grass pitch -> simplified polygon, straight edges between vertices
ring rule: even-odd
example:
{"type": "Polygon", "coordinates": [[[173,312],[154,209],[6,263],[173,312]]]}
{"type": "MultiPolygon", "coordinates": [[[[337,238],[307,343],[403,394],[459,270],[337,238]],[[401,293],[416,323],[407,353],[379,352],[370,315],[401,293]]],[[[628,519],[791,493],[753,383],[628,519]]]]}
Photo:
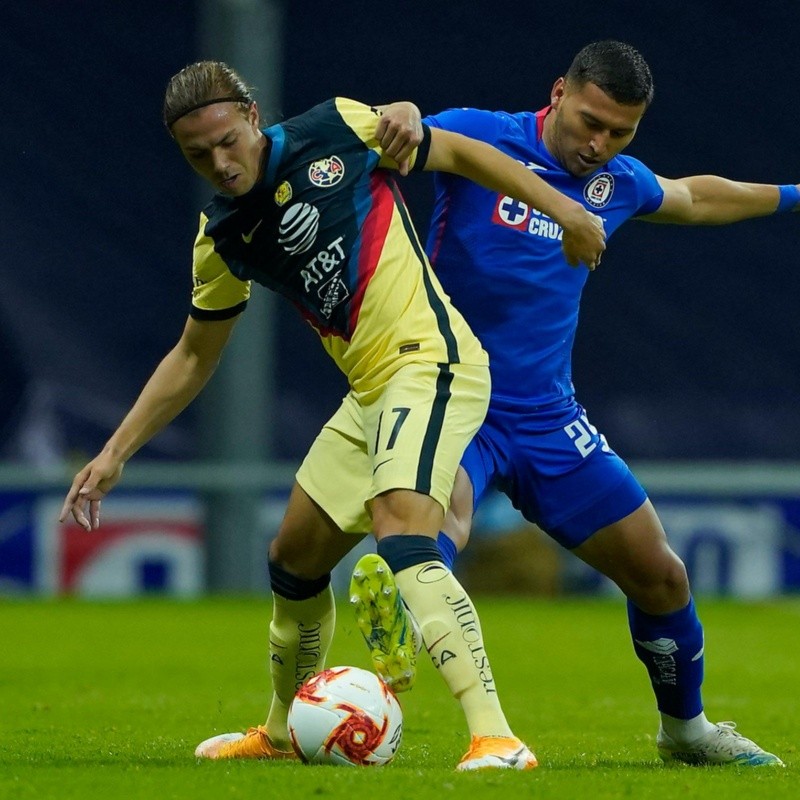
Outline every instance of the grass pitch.
{"type": "MultiPolygon", "coordinates": [[[[501,698],[513,728],[537,753],[541,766],[533,772],[457,774],[452,770],[468,744],[461,712],[428,662],[421,666],[416,688],[401,697],[405,716],[404,741],[393,764],[381,769],[356,769],[256,762],[197,762],[192,755],[196,743],[210,735],[263,722],[267,699],[266,641],[270,607],[265,599],[214,599],[188,603],[155,600],[131,603],[111,603],[0,601],[0,799],[78,798],[282,798],[444,800],[468,793],[468,798],[659,798],[680,794],[682,798],[795,798],[800,796],[797,745],[800,714],[800,598],[753,605],[701,600],[699,606],[706,630],[706,711],[713,720],[736,720],[743,732],[785,760],[787,769],[663,767],[654,747],[657,718],[644,669],[632,654],[622,601],[476,599],[501,698]]],[[[369,667],[367,655],[347,607],[342,607],[330,663],[369,667]]]]}

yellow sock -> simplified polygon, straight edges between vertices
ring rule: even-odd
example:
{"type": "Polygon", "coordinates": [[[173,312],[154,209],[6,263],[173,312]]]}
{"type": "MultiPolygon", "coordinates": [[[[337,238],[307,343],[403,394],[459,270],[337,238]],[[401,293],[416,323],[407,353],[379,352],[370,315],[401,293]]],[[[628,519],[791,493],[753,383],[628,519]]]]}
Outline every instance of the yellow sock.
{"type": "Polygon", "coordinates": [[[297,690],[304,682],[322,669],[332,640],[335,623],[335,607],[332,589],[330,584],[322,593],[305,600],[290,600],[273,594],[273,614],[269,632],[270,674],[272,678],[273,696],[266,724],[272,742],[281,749],[291,749],[287,724],[288,710],[297,690]]]}
{"type": "Polygon", "coordinates": [[[410,567],[394,575],[403,599],[420,626],[429,655],[453,694],[461,702],[471,734],[481,736],[511,736],[512,734],[500,705],[490,665],[484,646],[478,615],[467,593],[445,565],[437,561],[430,561],[410,567]]]}

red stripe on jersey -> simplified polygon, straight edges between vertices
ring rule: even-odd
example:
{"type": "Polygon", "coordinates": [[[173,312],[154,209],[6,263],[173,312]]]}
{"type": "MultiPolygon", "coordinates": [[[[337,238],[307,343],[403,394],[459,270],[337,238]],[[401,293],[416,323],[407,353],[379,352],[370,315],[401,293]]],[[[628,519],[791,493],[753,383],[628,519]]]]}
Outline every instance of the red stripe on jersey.
{"type": "Polygon", "coordinates": [[[382,253],[395,207],[393,195],[388,181],[393,179],[382,170],[377,170],[371,176],[369,189],[372,199],[372,205],[363,222],[360,234],[360,246],[358,257],[355,291],[350,306],[349,330],[351,335],[356,327],[367,286],[372,278],[382,253]]]}
{"type": "Polygon", "coordinates": [[[341,331],[321,325],[319,321],[313,314],[303,307],[300,303],[293,301],[293,303],[301,315],[321,337],[337,337],[349,341],[350,336],[345,336],[341,331]]]}

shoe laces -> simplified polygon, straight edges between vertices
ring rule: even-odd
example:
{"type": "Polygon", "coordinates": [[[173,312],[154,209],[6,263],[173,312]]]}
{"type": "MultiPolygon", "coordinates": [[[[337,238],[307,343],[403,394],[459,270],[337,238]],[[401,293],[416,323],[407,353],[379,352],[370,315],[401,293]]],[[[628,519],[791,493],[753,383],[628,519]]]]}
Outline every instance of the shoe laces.
{"type": "Polygon", "coordinates": [[[717,749],[721,749],[728,750],[732,753],[743,746],[753,750],[755,752],[763,752],[759,746],[736,730],[736,723],[732,721],[723,721],[717,723],[718,735],[716,742],[717,749]]]}

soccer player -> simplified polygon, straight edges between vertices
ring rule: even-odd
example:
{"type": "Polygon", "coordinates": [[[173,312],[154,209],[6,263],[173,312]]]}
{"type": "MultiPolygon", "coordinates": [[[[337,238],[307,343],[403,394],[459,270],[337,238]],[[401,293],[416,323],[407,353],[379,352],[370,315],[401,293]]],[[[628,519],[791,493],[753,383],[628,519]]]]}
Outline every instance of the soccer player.
{"type": "MultiPolygon", "coordinates": [[[[402,627],[406,617],[397,613],[397,585],[424,630],[454,635],[431,653],[452,693],[460,700],[473,740],[458,769],[535,767],[535,756],[510,730],[498,700],[489,665],[473,656],[483,648],[478,618],[468,596],[442,562],[436,543],[460,458],[484,418],[489,396],[488,357],[442,290],[425,257],[389,169],[449,169],[516,197],[556,218],[565,227],[564,252],[569,262],[595,264],[605,246],[600,220],[506,156],[484,144],[425,126],[422,143],[396,162],[385,155],[374,131],[382,110],[339,97],[262,131],[250,90],[231,68],[220,62],[200,62],[184,68],[169,81],[164,102],[164,122],[188,162],[218,192],[202,212],[194,248],[192,305],[182,337],[161,362],[105,448],[76,475],[62,508],[89,532],[99,526],[100,501],[120,478],[125,462],[194,398],[212,374],[255,281],[286,296],[317,331],[324,346],[348,378],[350,393],[315,441],[298,472],[282,525],[270,548],[268,563],[274,601],[269,643],[273,696],[266,724],[244,733],[219,735],[200,743],[195,753],[203,758],[294,758],[287,727],[288,707],[301,683],[322,668],[334,629],[334,601],[330,585],[330,569],[370,530],[378,540],[378,555],[361,561],[361,596],[377,658],[389,682],[408,682],[416,655],[412,632],[402,627]],[[457,618],[447,600],[459,602],[457,618]],[[468,618],[470,638],[460,635],[468,618]]],[[[381,136],[391,143],[397,126],[386,125],[381,136]]]]}
{"type": "MultiPolygon", "coordinates": [[[[426,250],[438,277],[489,353],[493,390],[486,421],[465,452],[440,545],[449,566],[469,535],[472,513],[490,486],[500,488],[523,514],[563,546],[614,581],[627,596],[628,617],[635,653],[647,668],[661,717],[656,746],[663,760],[699,764],[783,765],[780,759],[739,734],[730,723],[711,724],[702,710],[703,636],[684,565],[669,546],[659,518],[642,487],[577,402],[571,378],[571,351],[577,325],[579,301],[589,271],[568,268],[559,251],[560,226],[540,211],[451,175],[436,175],[436,201],[426,250]]],[[[515,157],[555,187],[601,216],[609,236],[628,219],[694,225],[726,224],[750,218],[798,210],[799,186],[743,183],[708,175],[666,180],[634,158],[620,154],[633,138],[654,94],[650,67],[636,50],[622,42],[606,41],[590,44],[578,53],[565,75],[554,82],[548,106],[535,113],[508,113],[456,108],[424,119],[433,130],[456,132],[485,141],[515,157]]]]}

